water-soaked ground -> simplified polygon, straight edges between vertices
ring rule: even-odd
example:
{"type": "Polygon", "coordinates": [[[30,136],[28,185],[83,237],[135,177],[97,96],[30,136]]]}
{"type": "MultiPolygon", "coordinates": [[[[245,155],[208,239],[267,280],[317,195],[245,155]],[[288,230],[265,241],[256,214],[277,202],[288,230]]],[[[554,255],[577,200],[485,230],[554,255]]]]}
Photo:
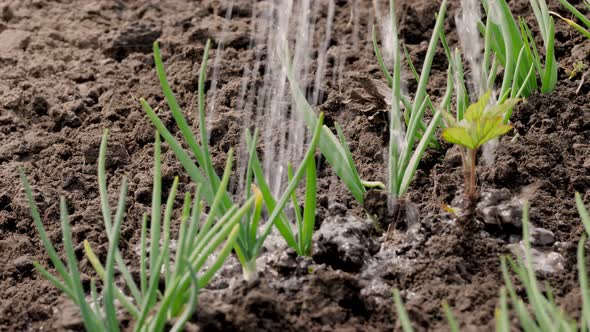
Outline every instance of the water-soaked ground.
{"type": "MultiPolygon", "coordinates": [[[[576,318],[581,306],[575,267],[575,246],[582,231],[573,201],[574,191],[582,192],[589,203],[590,173],[590,82],[582,85],[579,93],[580,76],[570,80],[568,72],[576,61],[590,61],[590,43],[563,23],[556,22],[556,53],[561,65],[558,88],[553,94],[532,96],[513,113],[514,131],[501,139],[494,164],[482,167],[479,180],[487,195],[480,204],[477,219],[486,223],[485,231],[467,233],[456,227],[441,206],[452,203],[461,190],[461,165],[457,151],[446,145],[426,153],[409,194],[408,208],[414,204],[420,216],[412,225],[395,230],[386,240],[326,165],[320,162],[318,227],[313,258],[298,258],[275,236],[259,261],[260,281],[250,286],[240,281],[242,271],[232,258],[200,298],[200,307],[192,322],[206,331],[275,331],[390,330],[397,326],[390,290],[400,288],[413,323],[420,330],[445,330],[440,302],[447,299],[463,328],[476,331],[492,329],[494,310],[502,283],[498,256],[518,251],[518,226],[497,229],[499,224],[514,223],[519,210],[517,198],[524,194],[531,199],[537,256],[548,258],[550,269],[541,274],[553,287],[557,300],[576,318]]],[[[87,285],[91,277],[89,264],[82,256],[81,242],[88,238],[101,256],[106,254],[106,238],[100,218],[96,173],[98,146],[103,128],[111,128],[107,169],[113,197],[122,174],[130,175],[128,214],[122,233],[122,252],[135,263],[134,249],[138,242],[140,217],[150,205],[153,129],[136,101],[141,96],[166,110],[153,67],[150,43],[159,38],[169,76],[182,108],[195,109],[198,67],[206,39],[223,40],[227,49],[219,63],[218,106],[212,120],[211,146],[218,169],[224,164],[226,151],[239,143],[243,118],[251,116],[235,108],[243,71],[254,54],[247,48],[252,2],[240,0],[233,9],[234,17],[228,25],[230,33],[222,35],[227,5],[219,0],[150,2],[90,1],[49,2],[41,1],[7,1],[0,5],[0,241],[0,331],[82,329],[75,310],[50,283],[33,271],[33,260],[49,265],[31,221],[18,176],[18,168],[23,166],[29,174],[44,221],[53,242],[60,242],[57,196],[65,195],[71,209],[74,238],[87,285]]],[[[347,136],[362,178],[372,180],[385,179],[384,148],[388,140],[385,103],[373,94],[367,78],[384,82],[373,55],[369,37],[374,14],[370,1],[336,1],[333,40],[329,45],[326,75],[321,87],[325,94],[318,109],[325,112],[327,125],[338,120],[347,136]]],[[[401,34],[418,66],[424,55],[438,5],[436,0],[401,1],[401,34]]],[[[429,88],[435,99],[444,93],[446,61],[439,50],[429,88]]],[[[181,175],[182,191],[190,181],[170,152],[166,152],[163,172],[166,191],[175,175],[181,175]]],[[[530,18],[527,1],[510,1],[514,12],[530,18]]],[[[452,18],[445,24],[451,44],[457,41],[452,18]]],[[[449,17],[454,17],[459,1],[450,1],[449,17]]],[[[567,14],[553,1],[548,1],[552,10],[567,14]]],[[[320,27],[326,18],[321,12],[316,19],[320,27]]],[[[172,128],[172,118],[163,112],[163,117],[172,128]]],[[[377,211],[385,199],[373,201],[377,211]]],[[[405,72],[404,79],[412,86],[411,76],[405,72]]]]}

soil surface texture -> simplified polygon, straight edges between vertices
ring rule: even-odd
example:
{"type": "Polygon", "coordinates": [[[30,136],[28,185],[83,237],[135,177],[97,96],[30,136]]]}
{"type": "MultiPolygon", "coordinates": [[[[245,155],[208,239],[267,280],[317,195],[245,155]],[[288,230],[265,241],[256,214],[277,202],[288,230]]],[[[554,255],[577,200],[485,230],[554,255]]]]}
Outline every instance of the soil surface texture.
{"type": "MultiPolygon", "coordinates": [[[[258,263],[260,276],[254,284],[243,283],[238,261],[232,256],[206,290],[201,291],[198,309],[188,328],[204,331],[389,331],[401,328],[393,307],[392,289],[398,288],[416,330],[448,330],[441,305],[446,300],[465,331],[491,331],[501,286],[500,256],[516,253],[520,234],[520,198],[531,200],[531,222],[537,231],[534,244],[539,253],[554,252],[559,258],[540,271],[539,278],[549,281],[557,301],[574,317],[580,316],[581,300],[576,267],[576,244],[584,230],[575,209],[574,192],[579,191],[590,203],[590,78],[580,86],[581,74],[570,79],[570,70],[577,61],[590,61],[590,42],[562,21],[556,19],[556,55],[560,64],[558,88],[551,94],[531,96],[515,109],[512,119],[514,130],[500,139],[493,163],[480,162],[478,181],[483,193],[475,217],[480,229],[462,230],[443,206],[455,206],[462,193],[462,166],[458,150],[441,141],[441,148],[427,150],[405,201],[395,202],[398,214],[387,213],[390,201],[382,192],[370,191],[364,208],[357,203],[325,162],[318,162],[319,183],[317,227],[312,258],[299,258],[273,233],[258,263]],[[363,208],[376,215],[370,219],[363,208]]],[[[81,319],[72,303],[33,269],[33,261],[52,267],[32,221],[19,176],[19,167],[27,172],[46,229],[63,258],[59,217],[59,196],[67,198],[74,240],[86,287],[94,276],[81,244],[87,238],[103,260],[106,255],[108,242],[101,217],[96,174],[100,138],[105,127],[110,129],[107,165],[110,197],[114,201],[122,175],[129,178],[128,212],[122,231],[121,252],[136,271],[139,263],[136,253],[142,213],[150,211],[154,129],[137,102],[140,96],[158,108],[167,126],[179,136],[158,84],[150,47],[158,39],[169,78],[181,107],[190,113],[189,120],[194,121],[199,67],[207,38],[213,41],[208,70],[218,63],[217,105],[209,120],[215,167],[221,172],[229,148],[241,144],[243,118],[253,116],[237,108],[238,91],[245,69],[253,59],[249,36],[252,13],[272,1],[235,1],[230,22],[226,17],[229,1],[215,0],[187,1],[93,1],[5,0],[0,5],[0,331],[43,331],[82,330],[81,319]],[[224,57],[217,61],[215,46],[224,42],[224,57]]],[[[387,103],[374,94],[373,83],[386,84],[373,53],[370,31],[376,15],[371,0],[336,1],[326,72],[321,88],[323,96],[315,110],[325,112],[327,125],[339,123],[348,139],[361,179],[386,180],[387,103]]],[[[440,0],[399,0],[400,35],[418,69],[424,57],[440,0]]],[[[163,170],[165,195],[178,174],[181,193],[194,187],[178,161],[164,144],[163,170]]],[[[447,60],[439,47],[428,90],[436,102],[445,94],[447,60]]],[[[451,46],[459,45],[453,17],[458,14],[459,0],[450,3],[445,28],[451,46]]],[[[534,22],[534,16],[526,0],[508,1],[514,13],[534,22]]],[[[410,92],[416,86],[408,70],[402,76],[410,92]]],[[[569,17],[556,0],[547,0],[551,9],[569,17]]],[[[319,11],[313,19],[323,28],[326,12],[319,11]]]]}

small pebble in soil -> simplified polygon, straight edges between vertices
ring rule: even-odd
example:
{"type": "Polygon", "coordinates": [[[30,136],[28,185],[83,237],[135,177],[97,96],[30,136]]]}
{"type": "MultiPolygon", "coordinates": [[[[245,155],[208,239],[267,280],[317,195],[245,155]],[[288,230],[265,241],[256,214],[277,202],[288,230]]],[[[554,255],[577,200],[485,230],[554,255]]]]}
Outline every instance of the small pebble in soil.
{"type": "Polygon", "coordinates": [[[518,232],[522,226],[522,203],[518,197],[512,195],[508,189],[500,189],[498,190],[489,190],[482,192],[480,200],[476,208],[477,215],[483,219],[486,230],[492,233],[509,233],[518,232]]]}
{"type": "MultiPolygon", "coordinates": [[[[481,198],[476,209],[478,216],[484,220],[484,229],[493,235],[502,237],[508,242],[513,244],[521,241],[522,227],[522,200],[517,196],[513,196],[508,189],[488,190],[481,194],[481,198]]],[[[548,247],[554,244],[556,240],[554,233],[549,230],[530,224],[529,229],[530,241],[533,246],[538,247],[548,247]]]]}
{"type": "Polygon", "coordinates": [[[13,260],[13,264],[16,270],[22,275],[28,275],[33,269],[33,262],[29,256],[27,255],[23,255],[13,260]]]}
{"type": "Polygon", "coordinates": [[[555,235],[550,231],[546,229],[540,227],[536,227],[531,225],[529,231],[531,245],[539,247],[548,246],[554,245],[555,241],[555,235]]]}

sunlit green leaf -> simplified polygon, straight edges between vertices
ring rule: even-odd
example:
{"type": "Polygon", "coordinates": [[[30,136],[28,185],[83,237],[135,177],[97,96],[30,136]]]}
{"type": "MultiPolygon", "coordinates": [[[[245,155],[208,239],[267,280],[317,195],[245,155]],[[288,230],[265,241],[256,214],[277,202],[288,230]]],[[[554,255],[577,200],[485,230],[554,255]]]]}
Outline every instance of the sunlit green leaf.
{"type": "Polygon", "coordinates": [[[458,122],[452,119],[452,116],[446,115],[448,127],[443,130],[442,135],[445,140],[451,143],[459,145],[473,150],[477,149],[487,142],[509,132],[513,127],[504,123],[504,115],[512,109],[520,100],[518,99],[508,99],[503,103],[492,106],[487,106],[490,99],[490,92],[488,91],[475,103],[469,106],[462,121],[458,122]]]}
{"type": "Polygon", "coordinates": [[[489,102],[491,95],[491,91],[487,91],[477,102],[470,105],[467,109],[464,115],[465,119],[469,121],[473,121],[477,119],[481,118],[489,102]]]}
{"type": "Polygon", "coordinates": [[[442,135],[443,139],[450,143],[460,145],[470,149],[476,149],[476,142],[473,141],[466,128],[458,126],[456,127],[449,127],[443,130],[442,135]]]}

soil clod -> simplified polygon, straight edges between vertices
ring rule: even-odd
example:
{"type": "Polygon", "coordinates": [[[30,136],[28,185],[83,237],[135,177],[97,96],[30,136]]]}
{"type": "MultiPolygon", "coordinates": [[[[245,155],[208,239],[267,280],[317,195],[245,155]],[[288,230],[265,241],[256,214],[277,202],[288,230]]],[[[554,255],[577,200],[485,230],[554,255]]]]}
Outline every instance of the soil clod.
{"type": "Polygon", "coordinates": [[[373,226],[366,221],[351,217],[346,217],[336,216],[326,218],[322,223],[320,229],[315,232],[314,237],[315,247],[313,253],[313,257],[314,261],[320,264],[326,264],[334,269],[338,269],[348,272],[359,272],[367,259],[379,250],[379,244],[375,241],[374,236],[373,226]]]}

